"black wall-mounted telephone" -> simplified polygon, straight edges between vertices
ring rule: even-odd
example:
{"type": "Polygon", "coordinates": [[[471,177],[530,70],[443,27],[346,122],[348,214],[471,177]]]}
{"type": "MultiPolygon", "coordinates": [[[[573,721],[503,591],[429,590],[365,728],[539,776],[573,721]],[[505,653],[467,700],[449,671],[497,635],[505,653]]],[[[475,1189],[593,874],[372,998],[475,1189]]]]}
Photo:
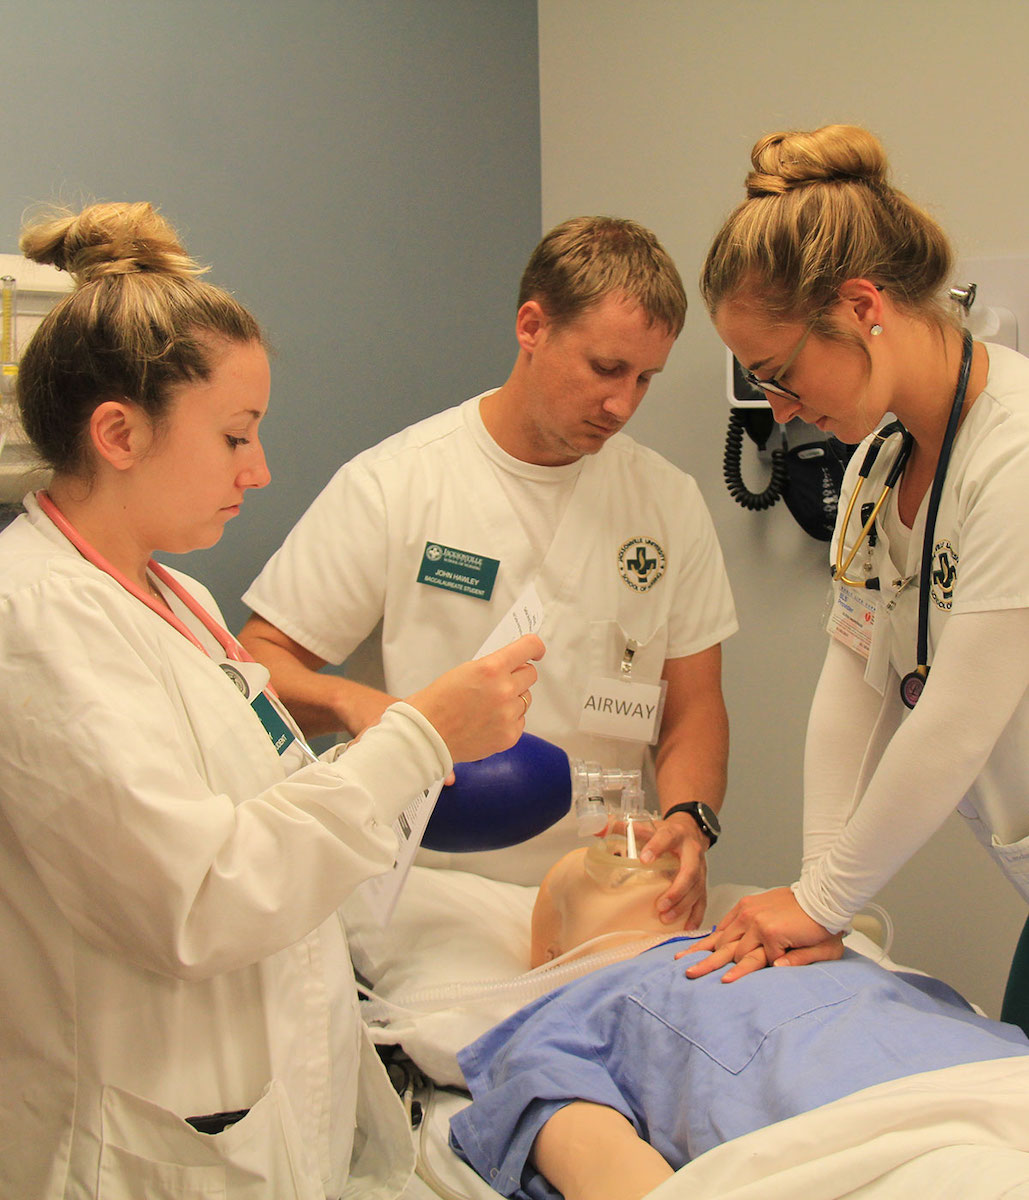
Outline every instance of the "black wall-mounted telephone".
{"type": "Polygon", "coordinates": [[[796,521],[810,536],[823,541],[831,540],[844,471],[854,449],[796,417],[785,425],[777,424],[763,392],[748,382],[738,361],[727,351],[727,397],[731,406],[723,462],[723,473],[728,490],[738,504],[754,512],[772,507],[782,498],[796,521]],[[742,478],[742,449],[745,435],[770,456],[770,477],[764,489],[758,492],[750,490],[742,478]]]}

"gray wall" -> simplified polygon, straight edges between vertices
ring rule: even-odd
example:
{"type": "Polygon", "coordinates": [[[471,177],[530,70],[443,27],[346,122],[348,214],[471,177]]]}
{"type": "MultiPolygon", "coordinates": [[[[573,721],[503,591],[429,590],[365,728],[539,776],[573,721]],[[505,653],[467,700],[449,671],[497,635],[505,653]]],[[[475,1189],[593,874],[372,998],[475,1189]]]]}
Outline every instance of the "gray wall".
{"type": "MultiPolygon", "coordinates": [[[[1019,0],[862,0],[635,0],[539,0],[544,225],[578,212],[606,211],[635,217],[657,230],[683,272],[692,305],[683,337],[633,422],[632,431],[696,476],[713,511],[733,582],[742,629],[726,646],[726,694],[733,728],[725,835],[710,859],[715,880],[774,885],[795,879],[800,857],[801,763],[807,712],[825,647],[826,549],[800,531],[782,504],[765,514],[748,514],[728,497],[720,474],[726,419],[723,349],[704,312],[695,282],[711,237],[742,194],[751,145],[764,132],[843,121],[865,124],[884,139],[899,185],[934,211],[964,256],[1029,253],[1025,200],[1029,176],[1029,73],[1025,69],[1029,6],[1019,0]]],[[[996,1014],[1010,957],[1026,908],[955,818],[884,890],[881,899],[897,922],[896,957],[946,977],[996,1014]]],[[[762,474],[752,460],[748,476],[755,484],[762,474]]]]}
{"type": "Polygon", "coordinates": [[[246,614],[237,597],[337,465],[394,430],[503,380],[514,358],[513,319],[518,276],[540,232],[537,16],[535,0],[199,0],[4,0],[0,55],[4,113],[0,128],[0,251],[14,252],[24,209],[35,202],[57,200],[75,208],[93,199],[147,199],[160,207],[181,233],[188,251],[214,266],[209,278],[233,290],[264,324],[274,347],[272,408],[263,430],[274,482],[250,499],[217,548],[176,562],[205,579],[235,627],[246,614]]]}

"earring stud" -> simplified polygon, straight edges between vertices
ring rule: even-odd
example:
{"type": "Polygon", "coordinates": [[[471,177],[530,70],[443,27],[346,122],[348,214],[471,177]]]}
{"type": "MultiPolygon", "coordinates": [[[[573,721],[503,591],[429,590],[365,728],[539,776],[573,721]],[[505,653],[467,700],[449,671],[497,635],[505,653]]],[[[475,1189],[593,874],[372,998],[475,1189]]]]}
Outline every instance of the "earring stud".
{"type": "Polygon", "coordinates": [[[870,332],[871,336],[876,337],[881,335],[884,330],[880,324],[876,323],[871,327],[870,332]]]}

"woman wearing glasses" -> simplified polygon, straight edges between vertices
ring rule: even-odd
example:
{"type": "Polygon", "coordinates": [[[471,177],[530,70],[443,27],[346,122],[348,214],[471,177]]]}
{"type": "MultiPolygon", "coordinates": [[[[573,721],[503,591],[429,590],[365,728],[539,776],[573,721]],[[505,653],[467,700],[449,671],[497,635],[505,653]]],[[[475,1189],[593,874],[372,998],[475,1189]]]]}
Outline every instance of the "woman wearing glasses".
{"type": "Polygon", "coordinates": [[[952,262],[947,239],[934,220],[888,183],[885,153],[875,137],[856,126],[830,126],[812,132],[773,134],[756,143],[744,200],[717,234],[702,272],[701,288],[718,333],[768,399],[778,422],[798,416],[850,444],[864,441],[847,470],[832,551],[834,602],[828,623],[829,647],[811,712],[806,749],[803,868],[796,884],[744,900],[706,943],[714,951],[692,975],[735,961],[726,982],[771,963],[805,963],[839,954],[839,931],[957,808],[1020,893],[1029,899],[1029,523],[1021,517],[1029,490],[1029,361],[1008,348],[972,342],[940,299],[952,262]]]}

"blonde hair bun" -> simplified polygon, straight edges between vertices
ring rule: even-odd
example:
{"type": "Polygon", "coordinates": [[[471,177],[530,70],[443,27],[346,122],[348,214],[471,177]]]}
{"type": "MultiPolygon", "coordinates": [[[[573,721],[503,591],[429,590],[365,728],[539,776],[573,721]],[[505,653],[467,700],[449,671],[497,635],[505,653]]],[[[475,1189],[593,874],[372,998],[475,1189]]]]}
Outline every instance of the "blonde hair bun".
{"type": "Polygon", "coordinates": [[[889,183],[886,154],[878,137],[863,128],[850,125],[830,125],[811,132],[774,133],[758,140],[751,154],[753,169],[746,181],[747,196],[727,218],[713,240],[701,273],[699,287],[712,317],[723,302],[746,293],[761,304],[770,319],[818,322],[817,331],[822,338],[848,340],[828,316],[839,299],[840,287],[847,279],[867,279],[888,294],[892,302],[940,329],[954,322],[952,307],[946,304],[943,291],[951,271],[952,256],[947,238],[935,219],[889,183]]]}
{"type": "Polygon", "coordinates": [[[148,202],[94,204],[77,214],[49,209],[25,222],[19,245],[27,258],[67,271],[78,285],[46,314],[22,353],[15,387],[23,427],[40,457],[58,473],[90,479],[95,463],[89,425],[95,407],[112,396],[128,398],[156,424],[166,417],[178,386],[209,380],[225,344],[264,343],[256,320],[230,293],[197,277],[206,271],[186,254],[175,231],[148,202]]]}
{"type": "Polygon", "coordinates": [[[24,227],[20,241],[21,252],[30,260],[51,265],[68,272],[80,287],[106,276],[151,272],[180,277],[197,276],[207,271],[185,253],[173,228],[148,202],[92,204],[77,215],[65,210],[52,211],[24,227]]]}
{"type": "Polygon", "coordinates": [[[887,180],[888,166],[885,150],[877,137],[861,127],[837,124],[825,126],[812,132],[782,132],[766,135],[755,144],[750,157],[754,170],[748,175],[745,184],[748,197],[780,194],[809,184],[836,181],[856,181],[881,185],[887,180]]]}

